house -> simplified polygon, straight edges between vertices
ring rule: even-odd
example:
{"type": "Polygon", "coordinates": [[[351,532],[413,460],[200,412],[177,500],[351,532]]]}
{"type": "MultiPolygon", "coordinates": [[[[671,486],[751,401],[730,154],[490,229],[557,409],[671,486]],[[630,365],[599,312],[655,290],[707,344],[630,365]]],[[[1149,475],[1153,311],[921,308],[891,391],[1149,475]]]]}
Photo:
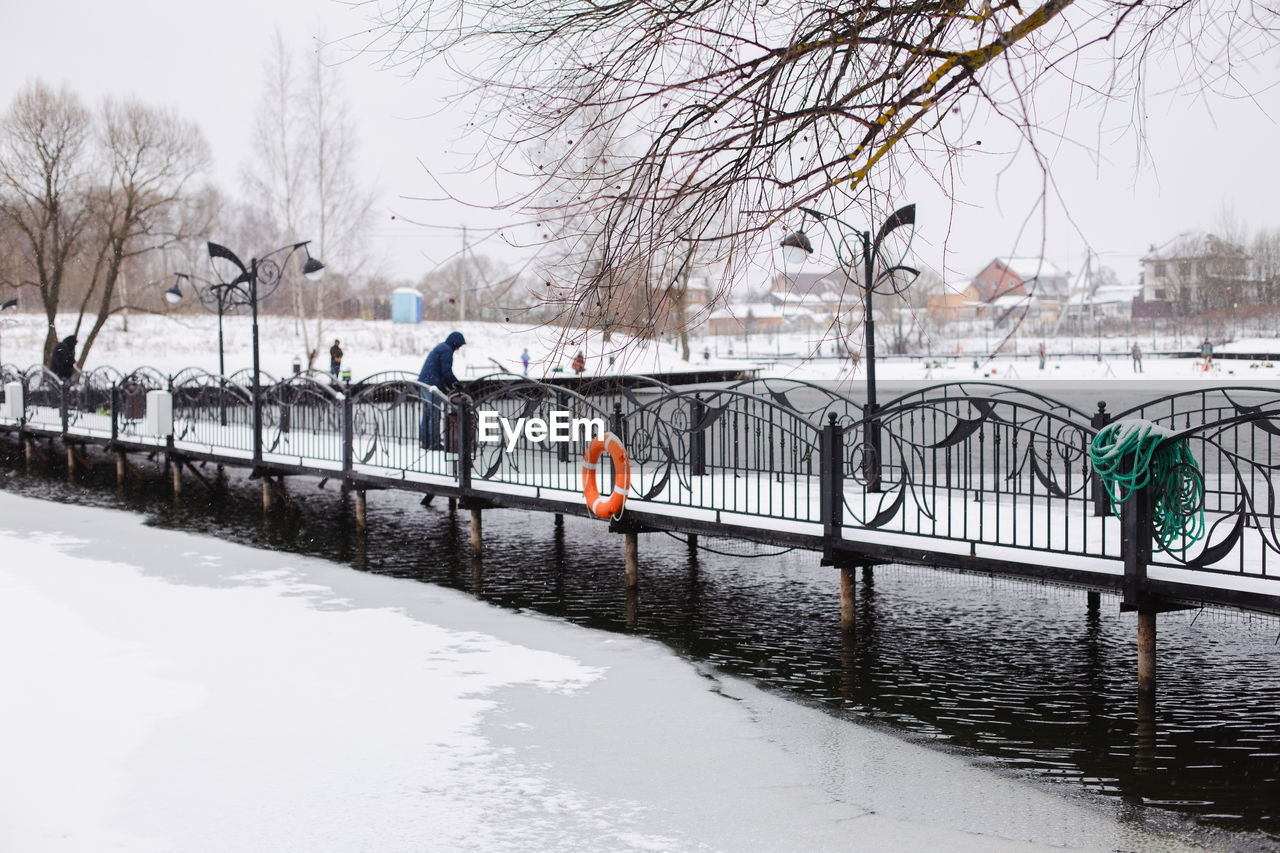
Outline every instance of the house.
{"type": "Polygon", "coordinates": [[[1127,320],[1131,318],[1135,302],[1141,294],[1141,282],[1121,283],[1110,268],[1102,267],[1096,270],[1091,256],[1071,282],[1068,302],[1065,308],[1064,318],[1073,323],[1079,324],[1104,319],[1120,319],[1127,320]]]}
{"type": "Polygon", "coordinates": [[[995,319],[1010,314],[1010,304],[1019,303],[1018,313],[1026,312],[1028,316],[1035,315],[1054,322],[1068,299],[1070,287],[1067,273],[1049,261],[1036,257],[1001,257],[994,259],[972,279],[971,284],[980,303],[991,306],[998,302],[1002,305],[995,319]]]}
{"type": "Polygon", "coordinates": [[[1142,298],[1135,303],[1135,316],[1166,316],[1226,308],[1236,303],[1259,304],[1266,301],[1266,286],[1261,277],[1252,274],[1251,260],[1247,252],[1237,244],[1207,233],[1187,231],[1159,246],[1152,245],[1142,259],[1142,298]]]}
{"type": "Polygon", "coordinates": [[[737,304],[730,308],[715,310],[708,318],[707,323],[709,334],[716,335],[747,336],[752,334],[775,333],[782,327],[783,314],[779,306],[768,303],[737,304]]]}
{"type": "Polygon", "coordinates": [[[942,285],[938,291],[929,294],[926,300],[926,310],[938,323],[946,323],[964,319],[970,319],[978,315],[981,305],[977,289],[972,283],[968,283],[961,290],[949,285],[942,285]]]}
{"type": "Polygon", "coordinates": [[[862,284],[852,281],[843,270],[832,270],[824,273],[810,273],[780,274],[774,277],[770,292],[770,298],[776,304],[835,312],[860,303],[862,284]]]}
{"type": "Polygon", "coordinates": [[[706,307],[710,302],[710,283],[706,278],[692,277],[688,280],[685,290],[685,302],[686,308],[694,310],[706,307]]]}

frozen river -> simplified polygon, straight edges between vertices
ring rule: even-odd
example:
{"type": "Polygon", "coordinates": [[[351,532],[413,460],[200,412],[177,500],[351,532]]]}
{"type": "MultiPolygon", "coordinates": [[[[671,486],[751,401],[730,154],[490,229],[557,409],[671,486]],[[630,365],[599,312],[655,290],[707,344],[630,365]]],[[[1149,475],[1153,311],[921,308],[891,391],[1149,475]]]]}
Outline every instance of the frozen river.
{"type": "Polygon", "coordinates": [[[1071,796],[787,699],[676,654],[660,643],[502,609],[440,586],[353,570],[319,559],[146,526],[136,513],[43,501],[4,492],[0,496],[0,678],[6,688],[0,707],[0,847],[11,853],[44,851],[535,850],[1180,849],[1170,836],[1071,796]]]}

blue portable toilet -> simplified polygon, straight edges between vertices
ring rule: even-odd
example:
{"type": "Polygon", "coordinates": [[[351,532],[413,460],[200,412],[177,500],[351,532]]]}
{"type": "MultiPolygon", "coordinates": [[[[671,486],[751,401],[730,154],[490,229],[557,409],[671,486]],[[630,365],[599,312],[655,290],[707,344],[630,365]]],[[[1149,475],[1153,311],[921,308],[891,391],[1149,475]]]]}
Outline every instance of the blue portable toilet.
{"type": "Polygon", "coordinates": [[[420,292],[412,288],[404,287],[394,290],[392,296],[392,321],[396,323],[420,323],[422,319],[423,298],[420,292]]]}

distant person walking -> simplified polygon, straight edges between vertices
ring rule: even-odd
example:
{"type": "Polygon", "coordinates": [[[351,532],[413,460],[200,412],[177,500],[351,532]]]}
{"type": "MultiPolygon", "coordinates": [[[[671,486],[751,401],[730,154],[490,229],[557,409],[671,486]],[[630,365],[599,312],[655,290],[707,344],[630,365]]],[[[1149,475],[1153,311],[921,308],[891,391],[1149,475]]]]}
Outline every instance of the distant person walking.
{"type": "Polygon", "coordinates": [[[523,366],[523,373],[526,378],[529,372],[530,356],[527,346],[522,352],[521,359],[523,366]]]}
{"type": "MultiPolygon", "coordinates": [[[[452,367],[455,352],[466,344],[465,338],[459,331],[452,331],[444,341],[433,348],[424,361],[418,380],[422,384],[433,387],[443,394],[454,392],[459,384],[452,367]]],[[[440,428],[443,402],[425,389],[420,389],[420,395],[424,402],[424,413],[420,429],[420,445],[429,450],[443,450],[444,446],[440,428]]]]}
{"type": "Polygon", "coordinates": [[[1203,370],[1207,372],[1211,369],[1213,354],[1213,346],[1208,337],[1206,336],[1201,344],[1200,353],[1203,359],[1203,370]]]}
{"type": "Polygon", "coordinates": [[[339,340],[335,339],[330,349],[330,366],[329,370],[334,379],[338,378],[340,371],[341,363],[343,355],[343,350],[341,349],[339,340]]]}
{"type": "Polygon", "coordinates": [[[583,351],[579,350],[572,361],[572,370],[580,376],[584,373],[586,368],[585,357],[583,351]]]}
{"type": "Polygon", "coordinates": [[[50,358],[49,369],[64,382],[70,381],[75,371],[75,348],[77,341],[77,336],[73,334],[64,338],[55,346],[50,358]]]}
{"type": "Polygon", "coordinates": [[[1143,373],[1142,358],[1142,352],[1139,344],[1135,341],[1132,346],[1131,351],[1131,356],[1133,364],[1133,371],[1139,373],[1143,373]]]}
{"type": "Polygon", "coordinates": [[[1045,370],[1046,364],[1046,351],[1043,343],[1041,343],[1038,350],[1039,362],[1039,370],[1045,370]]]}

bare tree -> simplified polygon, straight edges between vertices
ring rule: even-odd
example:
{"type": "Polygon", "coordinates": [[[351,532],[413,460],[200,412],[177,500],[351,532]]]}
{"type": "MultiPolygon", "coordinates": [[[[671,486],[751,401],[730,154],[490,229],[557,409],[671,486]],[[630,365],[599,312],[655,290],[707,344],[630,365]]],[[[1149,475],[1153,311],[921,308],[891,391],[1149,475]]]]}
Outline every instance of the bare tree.
{"type": "MultiPolygon", "coordinates": [[[[357,132],[341,87],[337,67],[326,62],[323,46],[317,46],[300,74],[280,31],[276,30],[274,49],[265,65],[265,83],[255,130],[255,160],[244,172],[253,203],[282,226],[286,243],[310,237],[313,249],[331,271],[344,271],[349,281],[353,271],[368,266],[365,238],[375,193],[361,184],[356,171],[357,132]]],[[[299,276],[290,275],[293,311],[309,357],[318,351],[324,338],[324,315],[330,300],[331,276],[304,285],[299,276]],[[314,341],[306,319],[314,314],[314,341]]],[[[340,293],[335,301],[342,302],[347,296],[340,293]]]]}
{"type": "MultiPolygon", "coordinates": [[[[306,115],[304,102],[297,95],[300,83],[293,58],[280,30],[275,29],[272,48],[264,61],[264,80],[254,127],[253,148],[254,159],[242,170],[250,205],[283,230],[283,243],[297,242],[303,216],[306,167],[306,115]]],[[[303,294],[291,270],[283,270],[299,330],[305,332],[303,294]]],[[[267,251],[270,247],[255,247],[250,252],[267,251]]],[[[308,353],[312,349],[308,340],[306,344],[308,353]]]]}
{"type": "Polygon", "coordinates": [[[459,297],[466,292],[470,303],[470,316],[474,319],[502,321],[509,318],[513,312],[522,313],[527,306],[518,276],[510,273],[501,263],[486,255],[469,252],[458,256],[423,276],[417,288],[424,294],[424,316],[442,319],[460,319],[459,297]]]}
{"type": "Polygon", "coordinates": [[[89,307],[95,308],[94,319],[80,350],[79,363],[83,365],[101,328],[112,314],[121,310],[128,302],[116,302],[116,291],[128,259],[160,251],[206,231],[210,220],[210,208],[201,202],[196,184],[211,164],[209,148],[199,128],[168,110],[150,107],[136,100],[105,101],[99,126],[98,141],[105,164],[105,178],[90,189],[94,249],[89,284],[80,301],[76,330],[78,335],[89,307]]]}
{"type": "Polygon", "coordinates": [[[382,23],[366,49],[416,70],[442,61],[469,78],[500,169],[516,172],[526,149],[543,146],[547,155],[526,172],[535,188],[510,203],[534,207],[568,176],[578,183],[555,211],[538,210],[543,219],[557,215],[591,223],[589,241],[599,260],[563,283],[583,315],[608,309],[607,288],[621,273],[651,281],[656,248],[692,239],[730,270],[781,237],[780,224],[801,205],[820,206],[839,216],[860,205],[864,220],[877,220],[906,164],[917,158],[954,157],[972,142],[947,131],[980,106],[1012,121],[1038,151],[1032,97],[1041,82],[1081,73],[1086,60],[1110,58],[1116,71],[1096,86],[1103,98],[1141,94],[1142,75],[1130,74],[1154,50],[1171,48],[1194,53],[1195,74],[1203,81],[1214,73],[1203,59],[1221,44],[1261,52],[1270,46],[1271,7],[1226,2],[1213,27],[1201,26],[1212,13],[1205,0],[1163,4],[1110,0],[1090,4],[1052,0],[1025,7],[1016,0],[971,0],[964,2],[833,3],[822,0],[711,0],[689,4],[563,0],[508,3],[503,0],[402,0],[368,4],[382,23]],[[594,173],[580,167],[602,136],[634,139],[637,151],[594,173]],[[1231,37],[1247,27],[1263,35],[1252,44],[1231,37]]]}
{"type": "Polygon", "coordinates": [[[0,214],[11,234],[17,237],[18,260],[13,285],[37,290],[48,321],[44,353],[46,363],[58,339],[56,320],[62,291],[90,220],[87,192],[91,163],[91,115],[75,94],[65,87],[57,92],[38,81],[19,94],[0,123],[0,214]]]}
{"type": "MultiPolygon", "coordinates": [[[[311,117],[309,141],[306,148],[310,176],[314,179],[314,217],[317,227],[317,250],[327,263],[350,279],[355,271],[367,266],[365,237],[375,197],[373,192],[359,180],[356,170],[357,134],[347,101],[343,95],[337,67],[326,62],[324,49],[320,46],[313,54],[303,95],[306,111],[311,117]]],[[[328,292],[337,278],[331,274],[314,283],[312,302],[315,307],[315,337],[317,349],[325,338],[324,319],[331,300],[328,292]]],[[[337,301],[347,298],[343,292],[337,301]]]]}

